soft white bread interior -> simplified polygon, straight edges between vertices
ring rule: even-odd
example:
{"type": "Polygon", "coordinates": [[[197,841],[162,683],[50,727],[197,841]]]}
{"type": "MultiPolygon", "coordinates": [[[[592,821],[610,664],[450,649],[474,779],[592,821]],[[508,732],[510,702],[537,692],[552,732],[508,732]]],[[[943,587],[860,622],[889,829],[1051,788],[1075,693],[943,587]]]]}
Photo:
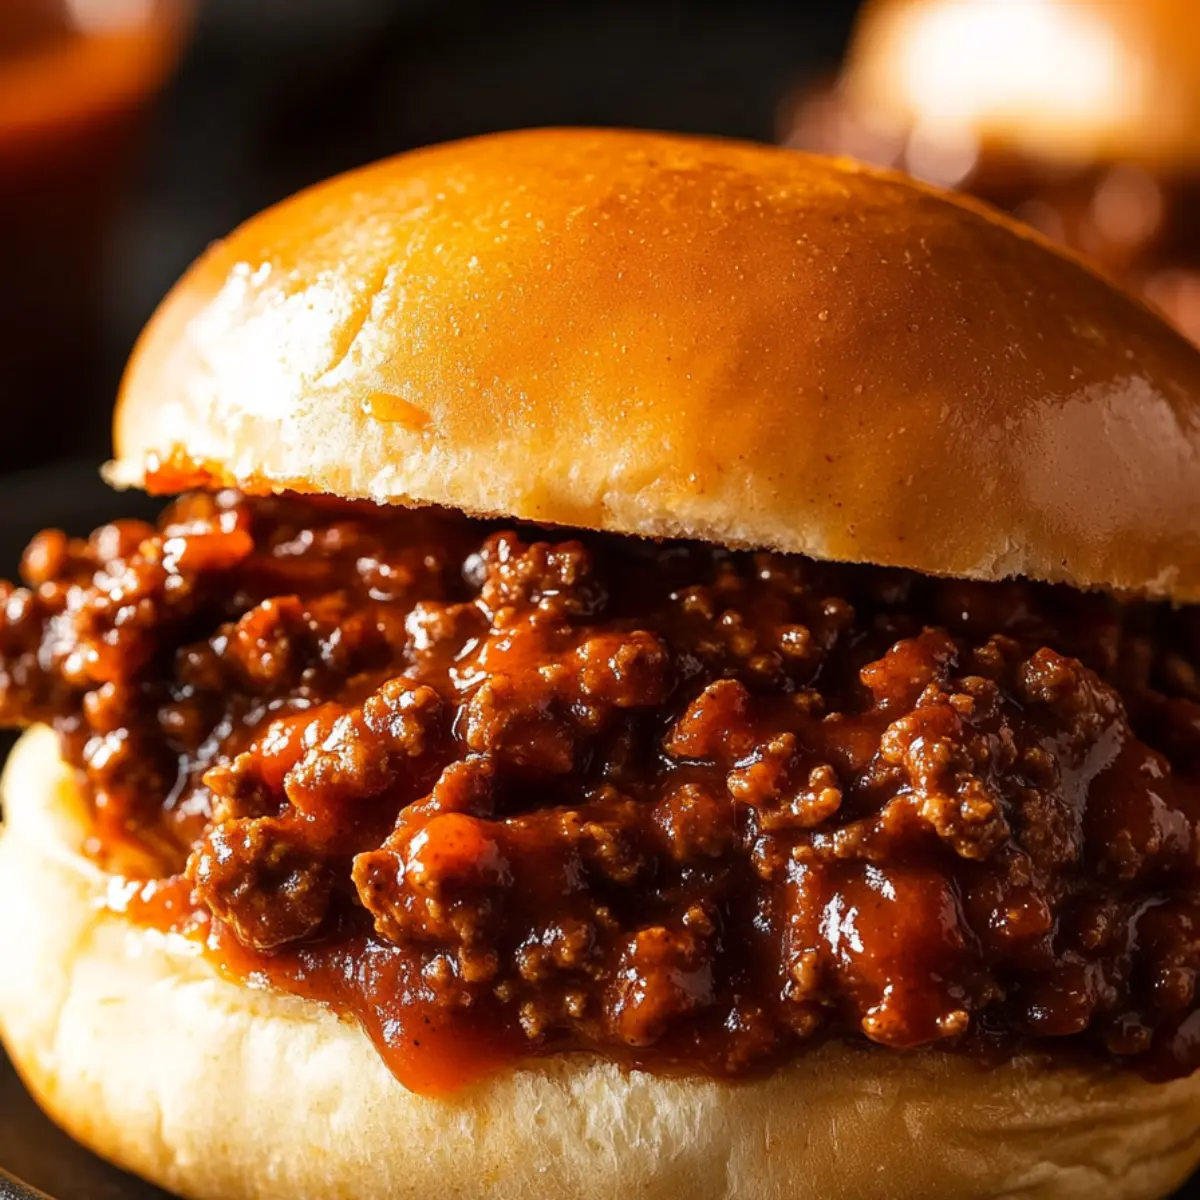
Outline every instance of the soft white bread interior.
{"type": "Polygon", "coordinates": [[[1021,1060],[991,1070],[961,1056],[827,1045],[767,1079],[738,1085],[633,1072],[591,1058],[563,1057],[508,1071],[449,1100],[411,1094],[392,1078],[360,1030],[318,1006],[223,979],[189,944],[138,928],[103,904],[110,880],[76,852],[83,829],[80,794],[49,730],[35,727],[17,745],[3,777],[6,823],[0,841],[0,1031],[17,1068],[48,1112],[76,1137],[112,1161],[196,1200],[255,1198],[511,1198],[749,1200],[958,1197],[1156,1197],[1176,1187],[1200,1157],[1200,1077],[1155,1086],[1127,1073],[1021,1060]]]}

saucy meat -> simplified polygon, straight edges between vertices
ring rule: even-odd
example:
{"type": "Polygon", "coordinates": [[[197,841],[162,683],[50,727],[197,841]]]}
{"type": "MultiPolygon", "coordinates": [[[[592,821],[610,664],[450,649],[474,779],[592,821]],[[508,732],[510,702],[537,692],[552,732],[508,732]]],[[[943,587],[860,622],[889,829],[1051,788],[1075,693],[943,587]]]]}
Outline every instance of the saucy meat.
{"type": "Polygon", "coordinates": [[[0,602],[0,716],[8,723],[50,722],[86,787],[94,817],[89,853],[130,882],[108,894],[130,916],[198,937],[234,975],[317,998],[359,1019],[408,1086],[436,1093],[518,1056],[580,1048],[651,1067],[726,1075],[765,1070],[825,1036],[863,1038],[898,1049],[933,1043],[1000,1054],[1029,1046],[1102,1055],[1163,1076],[1200,1066],[1200,840],[1200,627],[1195,612],[1023,582],[981,584],[769,554],[471,520],[455,514],[196,490],[170,504],[156,526],[120,521],[79,540],[44,532],[26,550],[23,588],[5,585],[0,602]]]}

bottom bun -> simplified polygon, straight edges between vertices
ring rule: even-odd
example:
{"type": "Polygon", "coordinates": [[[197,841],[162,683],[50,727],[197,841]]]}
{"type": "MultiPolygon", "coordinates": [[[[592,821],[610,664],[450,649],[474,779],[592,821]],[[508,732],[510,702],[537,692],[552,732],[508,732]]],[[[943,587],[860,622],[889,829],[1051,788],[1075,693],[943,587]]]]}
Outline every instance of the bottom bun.
{"type": "Polygon", "coordinates": [[[23,1078],[50,1115],[82,1142],[126,1169],[196,1200],[280,1197],[516,1198],[781,1198],[1153,1197],[1168,1193],[1200,1158],[1200,1077],[1156,1085],[1117,1069],[1071,1067],[1028,1058],[993,1068],[941,1051],[903,1053],[832,1043],[803,1056],[769,1078],[743,1084],[659,1077],[581,1055],[531,1062],[443,1100],[413,1095],[394,1080],[356,1026],[309,1002],[227,981],[186,941],[141,929],[101,906],[108,878],[77,852],[83,827],[80,793],[51,732],[42,727],[24,735],[3,776],[8,825],[0,835],[0,1033],[23,1078]]]}

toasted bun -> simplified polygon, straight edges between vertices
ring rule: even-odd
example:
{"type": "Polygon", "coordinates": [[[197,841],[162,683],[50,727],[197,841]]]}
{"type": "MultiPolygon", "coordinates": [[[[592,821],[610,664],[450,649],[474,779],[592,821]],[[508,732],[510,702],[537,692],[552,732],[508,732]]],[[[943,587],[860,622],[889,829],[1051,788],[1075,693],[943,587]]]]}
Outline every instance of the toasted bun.
{"type": "Polygon", "coordinates": [[[676,535],[986,579],[1014,574],[1186,598],[1200,598],[1200,354],[1144,307],[992,211],[856,165],[739,143],[602,131],[536,131],[485,138],[405,155],[318,186],[255,218],[202,257],[165,301],[137,347],[119,399],[113,481],[170,488],[196,481],[417,503],[651,536],[676,535]]]}
{"type": "Polygon", "coordinates": [[[943,139],[975,139],[991,146],[1058,161],[1106,159],[1175,169],[1200,167],[1200,6],[1193,0],[1051,0],[1024,4],[1000,0],[870,0],[859,16],[845,72],[846,96],[862,117],[882,131],[889,126],[917,127],[923,135],[943,139]]]}
{"type": "Polygon", "coordinates": [[[1200,1077],[1157,1085],[1113,1069],[1082,1070],[1029,1059],[990,1069],[953,1054],[827,1045],[765,1080],[743,1084],[658,1077],[584,1057],[561,1057],[507,1072],[448,1100],[411,1095],[391,1077],[361,1031],[314,1004],[222,979],[189,944],[141,929],[101,905],[109,881],[75,849],[82,835],[80,796],[51,732],[41,727],[26,734],[9,761],[3,783],[8,823],[0,838],[0,1031],[16,1066],[47,1111],[77,1138],[111,1160],[193,1200],[279,1197],[451,1200],[476,1197],[599,1200],[635,1195],[646,1200],[839,1200],[1000,1197],[1157,1197],[1177,1186],[1200,1157],[1200,1077]]]}

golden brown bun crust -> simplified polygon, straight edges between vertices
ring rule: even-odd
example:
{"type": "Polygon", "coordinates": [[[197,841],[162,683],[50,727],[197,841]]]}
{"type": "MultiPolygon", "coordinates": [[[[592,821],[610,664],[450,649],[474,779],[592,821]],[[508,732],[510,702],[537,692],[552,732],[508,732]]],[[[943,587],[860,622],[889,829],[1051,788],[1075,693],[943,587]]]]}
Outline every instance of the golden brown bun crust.
{"type": "Polygon", "coordinates": [[[500,135],[404,155],[318,186],[257,217],[205,254],[164,302],[134,353],[117,412],[115,482],[137,483],[156,462],[205,468],[210,482],[412,502],[653,536],[680,535],[968,577],[1026,576],[1200,598],[1200,354],[1144,307],[989,210],[862,167],[749,144],[620,132],[559,130],[500,135]]]}
{"type": "Polygon", "coordinates": [[[1200,166],[1200,6],[1193,0],[1045,0],[1035,5],[980,0],[870,0],[860,12],[843,77],[846,97],[859,116],[882,133],[888,125],[915,127],[932,136],[970,135],[992,148],[1058,160],[1130,162],[1167,170],[1193,170],[1200,166]]]}
{"type": "Polygon", "coordinates": [[[904,1053],[829,1045],[765,1080],[742,1085],[662,1078],[579,1057],[550,1060],[504,1074],[447,1101],[410,1095],[390,1076],[361,1032],[316,1005],[224,980],[183,944],[137,928],[96,904],[108,881],[72,848],[80,836],[78,791],[49,730],[30,731],[14,751],[3,781],[9,823],[0,840],[0,1033],[18,1068],[50,1115],[102,1155],[194,1200],[261,1198],[460,1200],[538,1196],[542,1200],[678,1200],[922,1200],[1020,1196],[1023,1200],[1157,1197],[1177,1186],[1200,1157],[1200,1076],[1159,1086],[1111,1069],[1085,1071],[1028,1059],[993,1069],[941,1052],[904,1053]]]}

